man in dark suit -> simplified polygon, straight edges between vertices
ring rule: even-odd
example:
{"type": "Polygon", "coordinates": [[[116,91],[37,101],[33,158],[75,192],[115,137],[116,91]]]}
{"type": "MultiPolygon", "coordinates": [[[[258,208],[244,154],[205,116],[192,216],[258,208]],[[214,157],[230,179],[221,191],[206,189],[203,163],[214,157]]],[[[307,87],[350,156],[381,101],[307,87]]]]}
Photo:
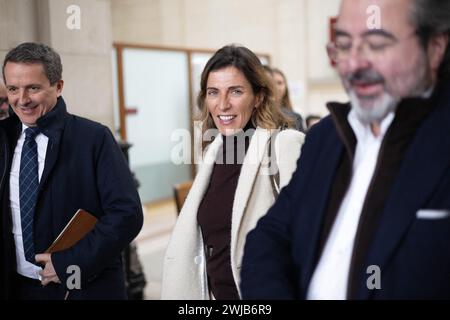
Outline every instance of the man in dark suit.
{"type": "Polygon", "coordinates": [[[248,236],[243,260],[241,290],[245,299],[450,299],[450,135],[448,131],[450,120],[449,42],[450,20],[450,2],[435,0],[343,0],[336,28],[336,40],[327,48],[351,100],[349,104],[328,104],[331,115],[312,128],[303,147],[297,170],[290,183],[281,193],[276,203],[248,236]]]}
{"type": "Polygon", "coordinates": [[[7,53],[3,66],[3,73],[10,105],[15,113],[1,123],[6,137],[1,149],[2,242],[2,293],[6,298],[31,299],[120,299],[126,298],[121,252],[140,230],[143,222],[142,207],[128,167],[122,153],[109,129],[98,123],[69,114],[61,94],[63,88],[62,67],[59,55],[48,46],[34,43],[24,43],[7,53]],[[98,221],[93,230],[71,248],[51,254],[43,254],[67,224],[79,207],[98,217],[98,221]]]}

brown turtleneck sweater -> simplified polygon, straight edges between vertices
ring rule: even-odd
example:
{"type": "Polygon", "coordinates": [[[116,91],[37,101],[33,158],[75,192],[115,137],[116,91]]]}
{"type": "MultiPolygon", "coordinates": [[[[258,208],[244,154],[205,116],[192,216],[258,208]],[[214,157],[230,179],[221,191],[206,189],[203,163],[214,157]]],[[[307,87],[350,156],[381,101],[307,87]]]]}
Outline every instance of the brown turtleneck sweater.
{"type": "MultiPolygon", "coordinates": [[[[221,300],[238,300],[239,296],[232,273],[230,255],[232,211],[235,193],[244,157],[249,145],[250,138],[245,138],[245,145],[242,144],[244,132],[242,132],[232,136],[224,137],[222,152],[219,151],[212,173],[209,186],[199,207],[197,218],[198,223],[201,228],[205,246],[207,275],[210,290],[216,299],[221,300]]],[[[243,130],[253,129],[250,124],[243,130]]]]}

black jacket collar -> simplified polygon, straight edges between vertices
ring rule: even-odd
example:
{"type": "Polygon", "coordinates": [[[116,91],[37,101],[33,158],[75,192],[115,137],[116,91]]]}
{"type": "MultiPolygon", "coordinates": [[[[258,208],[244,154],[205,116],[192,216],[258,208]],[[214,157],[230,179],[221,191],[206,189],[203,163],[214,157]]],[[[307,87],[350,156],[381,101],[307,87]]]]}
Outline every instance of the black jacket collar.
{"type": "MultiPolygon", "coordinates": [[[[439,94],[441,88],[437,87],[431,97],[427,99],[419,97],[411,98],[406,98],[400,101],[396,109],[394,120],[390,127],[389,132],[394,127],[397,134],[402,135],[402,131],[409,131],[413,127],[417,127],[418,125],[433,108],[436,104],[436,98],[439,94]]],[[[341,103],[332,102],[327,104],[327,106],[339,136],[344,145],[348,155],[349,155],[352,160],[354,155],[357,141],[356,137],[348,121],[348,115],[351,109],[350,103],[341,104],[341,103]]]]}
{"type": "MultiPolygon", "coordinates": [[[[65,119],[68,115],[66,105],[62,97],[58,97],[56,105],[47,113],[41,117],[37,121],[37,125],[41,132],[48,137],[52,137],[59,133],[64,127],[65,123],[65,119]]],[[[4,120],[6,126],[17,134],[20,134],[21,130],[21,122],[18,116],[14,113],[12,113],[9,119],[4,120]]]]}
{"type": "Polygon", "coordinates": [[[57,102],[54,108],[49,112],[37,120],[37,125],[42,132],[49,131],[57,131],[61,130],[64,126],[64,118],[68,115],[66,105],[62,97],[58,97],[57,102]]]}

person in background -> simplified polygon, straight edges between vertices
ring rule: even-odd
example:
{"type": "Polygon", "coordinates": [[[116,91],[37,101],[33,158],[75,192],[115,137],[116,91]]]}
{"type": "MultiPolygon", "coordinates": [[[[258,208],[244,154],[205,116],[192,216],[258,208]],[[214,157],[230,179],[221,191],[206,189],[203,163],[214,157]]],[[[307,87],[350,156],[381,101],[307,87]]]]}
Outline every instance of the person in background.
{"type": "Polygon", "coordinates": [[[290,184],[282,191],[275,204],[248,236],[243,260],[241,291],[244,299],[333,299],[393,299],[397,300],[450,299],[450,60],[450,1],[432,0],[343,0],[335,30],[336,38],[327,48],[350,99],[348,104],[331,103],[327,105],[331,114],[313,127],[307,136],[298,165],[290,184]],[[375,6],[381,19],[378,28],[368,22],[375,6]]]}
{"type": "Polygon", "coordinates": [[[313,125],[317,124],[321,119],[321,117],[317,115],[309,115],[306,119],[306,130],[309,131],[313,125]]]}
{"type": "Polygon", "coordinates": [[[275,84],[276,90],[276,96],[278,105],[280,106],[283,113],[289,117],[293,118],[295,121],[295,129],[296,129],[302,132],[305,132],[302,116],[293,110],[292,101],[291,103],[290,97],[289,90],[286,78],[284,74],[280,70],[276,68],[272,68],[273,79],[275,84]]]}
{"type": "Polygon", "coordinates": [[[162,285],[162,299],[210,299],[231,300],[240,298],[240,268],[244,245],[247,234],[274,203],[280,189],[287,184],[296,166],[304,136],[296,130],[288,129],[279,132],[279,128],[289,127],[291,123],[276,105],[271,81],[266,74],[257,56],[247,48],[232,45],[223,47],[209,60],[201,76],[201,90],[198,97],[198,104],[201,114],[203,137],[214,131],[215,139],[202,142],[206,149],[195,180],[181,211],[165,254],[162,285]]]}
{"type": "Polygon", "coordinates": [[[6,119],[9,115],[9,108],[8,99],[7,95],[6,88],[2,79],[0,79],[0,120],[6,119]]]}
{"type": "Polygon", "coordinates": [[[7,139],[0,149],[1,194],[2,242],[2,289],[6,298],[25,300],[100,299],[126,299],[124,276],[120,252],[138,235],[143,223],[142,206],[125,159],[110,130],[101,124],[69,114],[62,96],[63,85],[61,60],[59,54],[45,44],[23,43],[8,52],[3,63],[3,75],[7,89],[8,99],[14,113],[0,124],[6,134],[7,139]],[[71,220],[76,211],[81,208],[93,214],[98,220],[93,230],[70,248],[52,253],[44,253],[71,220]]]}

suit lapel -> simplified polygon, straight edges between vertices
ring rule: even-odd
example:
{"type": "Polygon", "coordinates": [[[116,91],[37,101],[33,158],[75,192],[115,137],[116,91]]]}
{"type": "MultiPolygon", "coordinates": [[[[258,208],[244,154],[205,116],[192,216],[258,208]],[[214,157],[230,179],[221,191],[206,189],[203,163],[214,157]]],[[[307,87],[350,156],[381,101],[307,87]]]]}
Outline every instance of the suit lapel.
{"type": "MultiPolygon", "coordinates": [[[[294,227],[299,225],[302,231],[292,231],[296,236],[296,243],[301,243],[302,250],[298,250],[299,259],[304,267],[301,268],[302,290],[305,294],[313,274],[319,249],[319,245],[322,227],[333,181],[342,155],[345,149],[337,133],[330,136],[326,144],[323,145],[322,157],[313,160],[316,162],[314,170],[310,175],[314,177],[309,183],[308,187],[310,196],[308,197],[302,197],[303,204],[298,204],[300,208],[304,208],[309,211],[300,215],[294,227]]],[[[304,171],[303,174],[309,174],[304,171]]]]}
{"type": "MultiPolygon", "coordinates": [[[[427,118],[409,147],[399,171],[398,176],[394,182],[392,191],[387,201],[381,217],[380,222],[369,250],[365,266],[375,265],[380,267],[382,273],[387,266],[390,258],[395,252],[410,226],[416,217],[416,212],[426,204],[446,170],[448,170],[450,162],[450,136],[448,132],[448,124],[450,120],[450,107],[443,105],[427,118]]],[[[365,299],[375,292],[367,290],[365,286],[366,281],[361,281],[358,299],[365,299]]]]}
{"type": "Polygon", "coordinates": [[[46,153],[45,164],[39,187],[39,192],[41,192],[54,168],[57,161],[60,148],[60,142],[64,133],[64,129],[69,123],[70,116],[67,112],[65,103],[62,97],[58,97],[56,106],[46,114],[36,121],[37,125],[43,134],[49,138],[46,153]]]}
{"type": "Polygon", "coordinates": [[[264,157],[270,136],[270,131],[265,129],[257,128],[250,142],[241,170],[235,194],[235,198],[233,203],[231,244],[232,248],[232,253],[236,243],[237,235],[241,221],[251,193],[257,175],[263,158],[264,157]]]}
{"type": "Polygon", "coordinates": [[[46,153],[44,170],[40,181],[39,188],[40,193],[47,181],[51,172],[53,170],[57,160],[60,146],[62,131],[58,131],[52,135],[47,133],[49,138],[46,153]]]}

